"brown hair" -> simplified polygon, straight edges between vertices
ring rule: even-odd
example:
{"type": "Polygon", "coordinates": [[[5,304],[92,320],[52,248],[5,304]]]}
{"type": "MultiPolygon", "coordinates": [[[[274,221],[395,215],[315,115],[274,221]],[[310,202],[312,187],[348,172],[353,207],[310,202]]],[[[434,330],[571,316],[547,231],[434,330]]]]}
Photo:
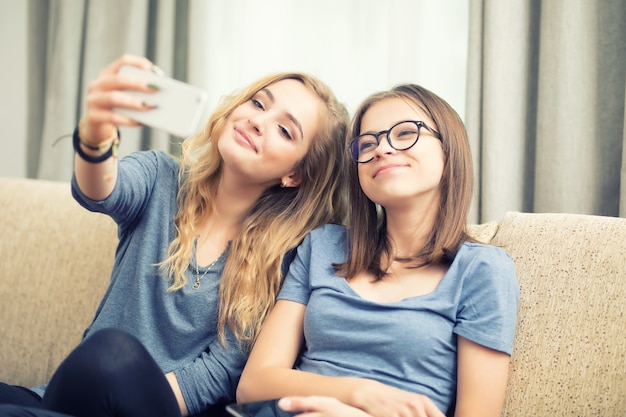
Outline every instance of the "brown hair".
{"type": "Polygon", "coordinates": [[[321,99],[323,111],[319,119],[321,124],[306,155],[298,162],[296,169],[301,179],[300,186],[293,188],[270,187],[261,196],[244,219],[240,235],[231,242],[220,284],[220,301],[218,331],[221,341],[225,344],[225,330],[228,325],[241,344],[251,344],[255,339],[266,316],[273,305],[282,281],[281,266],[286,253],[297,246],[309,231],[325,223],[342,223],[346,217],[345,190],[345,177],[346,157],[344,151],[344,143],[349,122],[347,110],[336,98],[328,86],[313,76],[301,73],[282,73],[265,77],[237,93],[224,98],[205,126],[203,130],[183,142],[180,176],[179,209],[174,220],[178,236],[170,243],[168,257],[162,264],[172,280],[171,290],[181,289],[188,282],[184,275],[193,252],[193,244],[196,234],[195,227],[200,218],[213,210],[212,203],[216,195],[223,162],[216,145],[227,119],[236,107],[249,100],[260,90],[278,81],[292,79],[300,81],[321,99]]]}
{"type": "MultiPolygon", "coordinates": [[[[353,119],[350,138],[360,133],[362,119],[367,111],[375,104],[387,99],[400,99],[417,106],[431,118],[436,125],[431,127],[441,133],[444,158],[444,167],[440,187],[440,197],[436,217],[425,246],[410,259],[400,259],[409,262],[416,267],[431,264],[449,264],[463,241],[473,240],[466,234],[466,223],[472,195],[473,183],[473,173],[471,153],[464,124],[454,109],[441,98],[423,87],[412,84],[402,84],[392,89],[371,95],[358,108],[353,119]]],[[[378,206],[367,197],[361,188],[358,177],[357,164],[353,163],[348,169],[349,180],[350,222],[350,240],[348,259],[344,263],[336,265],[337,274],[349,279],[360,272],[366,271],[373,274],[378,281],[386,276],[386,266],[381,264],[383,259],[389,259],[392,255],[386,229],[386,216],[384,208],[378,206]]]]}

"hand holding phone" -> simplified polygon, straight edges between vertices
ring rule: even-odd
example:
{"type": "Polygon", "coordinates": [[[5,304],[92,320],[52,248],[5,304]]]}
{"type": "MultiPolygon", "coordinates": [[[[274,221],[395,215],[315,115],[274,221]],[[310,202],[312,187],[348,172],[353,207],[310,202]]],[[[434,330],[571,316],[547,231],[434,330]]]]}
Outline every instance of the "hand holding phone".
{"type": "Polygon", "coordinates": [[[207,116],[208,95],[206,91],[198,87],[167,77],[129,65],[120,68],[119,74],[130,75],[144,79],[149,84],[154,85],[159,89],[152,93],[147,93],[135,91],[126,91],[126,93],[133,95],[156,107],[147,111],[134,110],[117,107],[112,110],[127,116],[144,125],[159,129],[178,137],[185,138],[197,132],[202,126],[207,116]]]}

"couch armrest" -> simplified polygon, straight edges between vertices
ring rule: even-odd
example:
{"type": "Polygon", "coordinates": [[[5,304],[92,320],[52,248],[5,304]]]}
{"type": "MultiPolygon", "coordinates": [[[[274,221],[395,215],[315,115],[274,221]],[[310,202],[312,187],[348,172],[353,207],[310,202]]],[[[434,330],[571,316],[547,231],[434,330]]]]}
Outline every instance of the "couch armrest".
{"type": "Polygon", "coordinates": [[[47,381],[60,362],[81,339],[83,331],[90,322],[109,281],[117,242],[117,227],[109,217],[89,212],[78,205],[71,196],[69,183],[53,182],[37,180],[0,178],[0,253],[2,257],[0,272],[0,338],[2,345],[0,352],[0,381],[27,386],[35,386],[47,381]]]}
{"type": "Polygon", "coordinates": [[[505,409],[503,416],[623,416],[626,409],[626,312],[626,219],[588,215],[508,213],[501,222],[499,230],[491,243],[504,247],[515,262],[521,290],[520,308],[505,409]]]}

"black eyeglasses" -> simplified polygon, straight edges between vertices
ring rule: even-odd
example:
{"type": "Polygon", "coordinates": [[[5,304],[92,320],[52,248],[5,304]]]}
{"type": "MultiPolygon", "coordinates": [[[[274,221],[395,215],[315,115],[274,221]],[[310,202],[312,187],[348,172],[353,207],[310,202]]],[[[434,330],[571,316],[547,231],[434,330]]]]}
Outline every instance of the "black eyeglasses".
{"type": "Polygon", "coordinates": [[[370,133],[357,136],[352,139],[349,143],[349,147],[351,158],[358,163],[366,163],[374,159],[374,153],[380,142],[380,136],[385,134],[387,141],[392,148],[399,151],[407,150],[416,144],[420,136],[420,131],[422,127],[429,131],[440,140],[442,140],[440,133],[430,128],[423,121],[403,121],[394,125],[387,130],[383,130],[375,134],[370,133]]]}

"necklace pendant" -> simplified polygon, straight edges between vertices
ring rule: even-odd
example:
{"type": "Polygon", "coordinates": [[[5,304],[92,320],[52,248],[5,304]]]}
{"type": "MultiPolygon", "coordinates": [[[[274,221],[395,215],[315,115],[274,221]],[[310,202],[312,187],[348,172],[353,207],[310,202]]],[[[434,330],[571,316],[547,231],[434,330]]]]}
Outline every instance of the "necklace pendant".
{"type": "Polygon", "coordinates": [[[193,289],[198,289],[200,285],[200,280],[197,280],[192,286],[193,289]]]}

